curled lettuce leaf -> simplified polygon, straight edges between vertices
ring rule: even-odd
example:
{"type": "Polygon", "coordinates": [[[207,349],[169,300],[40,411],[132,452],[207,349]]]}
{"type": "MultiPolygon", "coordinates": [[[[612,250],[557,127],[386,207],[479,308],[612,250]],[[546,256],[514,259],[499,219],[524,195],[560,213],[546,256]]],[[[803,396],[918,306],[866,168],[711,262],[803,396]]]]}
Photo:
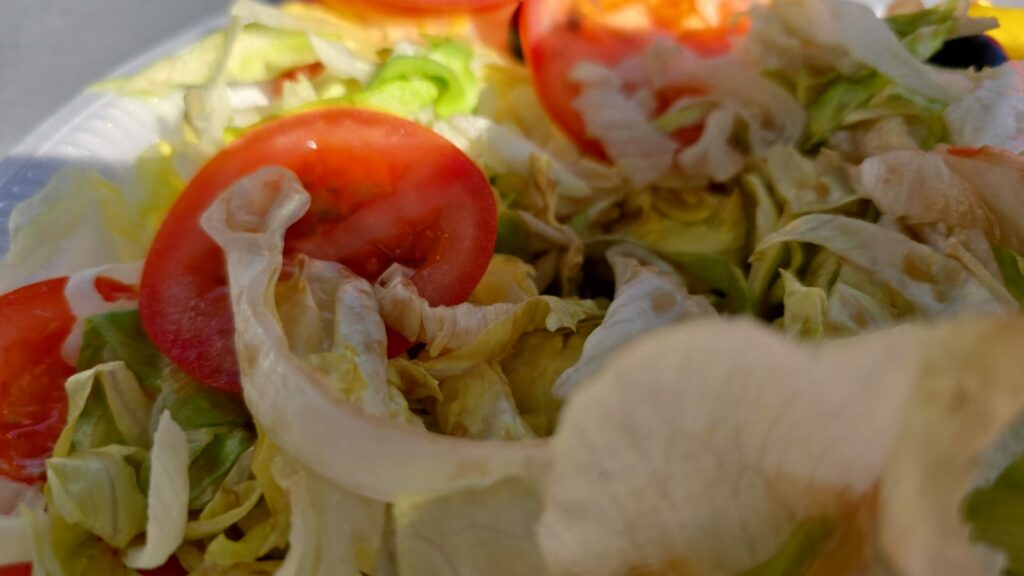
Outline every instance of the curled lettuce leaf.
{"type": "MultiPolygon", "coordinates": [[[[552,470],[545,487],[538,538],[550,571],[562,574],[674,573],[682,570],[705,574],[764,574],[797,561],[802,548],[819,573],[873,573],[888,564],[909,575],[939,573],[954,565],[956,573],[997,575],[1005,562],[996,551],[972,542],[960,504],[984,470],[985,453],[996,448],[1024,415],[1024,394],[1018,385],[1021,358],[1012,352],[1023,341],[1020,319],[991,317],[933,326],[903,327],[811,346],[792,342],[778,332],[750,322],[701,320],[647,336],[612,358],[568,404],[553,442],[552,470]],[[828,529],[807,534],[808,526],[823,525],[828,529]],[[827,540],[825,548],[813,544],[819,537],[827,540]],[[876,533],[882,547],[872,547],[876,533]]],[[[1020,435],[1016,434],[1012,450],[1019,455],[1020,435]]]]}
{"type": "Polygon", "coordinates": [[[356,493],[388,501],[403,495],[431,493],[480,483],[511,475],[530,475],[547,459],[544,448],[527,442],[505,443],[463,440],[431,434],[407,425],[370,416],[341,396],[321,374],[292,354],[272,302],[265,298],[281,271],[284,230],[307,210],[309,197],[292,174],[279,169],[264,169],[236,183],[217,200],[203,218],[203,226],[226,252],[230,281],[244,396],[257,422],[283,451],[324,477],[356,493]],[[374,462],[374,466],[352,467],[355,462],[374,462]]]}
{"type": "MultiPolygon", "coordinates": [[[[960,574],[1001,574],[1008,560],[996,550],[971,541],[969,520],[964,517],[963,503],[977,481],[988,452],[998,446],[1002,437],[1019,425],[1024,409],[1024,392],[1019,385],[1020,366],[1015,351],[1020,344],[1020,324],[1011,318],[987,323],[964,323],[957,327],[955,345],[950,345],[948,336],[939,333],[931,334],[923,345],[936,352],[922,360],[910,404],[880,486],[879,532],[881,545],[895,567],[908,576],[922,576],[943,571],[960,574]]],[[[1020,454],[1019,433],[1011,450],[1020,454]]]]}
{"type": "Polygon", "coordinates": [[[471,295],[468,301],[475,304],[486,305],[501,303],[520,303],[538,295],[537,287],[534,280],[536,273],[534,268],[522,260],[514,256],[503,254],[494,254],[483,276],[471,295]]]}
{"type": "Polygon", "coordinates": [[[163,565],[183,541],[188,519],[189,477],[189,447],[185,433],[173,420],[166,410],[161,416],[153,437],[153,445],[150,457],[150,477],[147,501],[146,540],[145,545],[128,548],[125,553],[125,565],[136,569],[152,569],[163,565]]]}
{"type": "Polygon", "coordinates": [[[127,546],[135,536],[143,532],[146,526],[146,498],[140,486],[138,464],[131,461],[146,455],[137,449],[112,445],[78,452],[69,456],[51,458],[47,462],[47,488],[53,510],[63,518],[97,536],[116,549],[127,546]]]}
{"type": "Polygon", "coordinates": [[[827,315],[827,297],[825,291],[820,288],[803,286],[798,279],[787,271],[781,270],[782,276],[784,281],[785,293],[783,301],[784,310],[783,327],[785,332],[790,336],[808,339],[820,339],[824,334],[827,315]]]}
{"type": "Polygon", "coordinates": [[[560,376],[553,388],[554,395],[564,399],[578,386],[598,370],[612,352],[642,334],[675,322],[707,315],[714,315],[715,311],[704,298],[688,294],[680,279],[653,266],[648,265],[627,253],[613,249],[607,255],[614,271],[616,282],[616,293],[602,323],[589,337],[584,344],[579,361],[560,376]]]}

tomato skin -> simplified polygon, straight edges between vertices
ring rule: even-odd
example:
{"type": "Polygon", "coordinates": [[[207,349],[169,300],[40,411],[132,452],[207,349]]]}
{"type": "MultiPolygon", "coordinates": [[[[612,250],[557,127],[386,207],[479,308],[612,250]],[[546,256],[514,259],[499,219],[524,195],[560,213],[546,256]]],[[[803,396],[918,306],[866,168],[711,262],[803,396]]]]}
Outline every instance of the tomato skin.
{"type": "MultiPolygon", "coordinates": [[[[580,92],[579,86],[569,78],[573,69],[579,62],[589,62],[609,67],[613,67],[630,57],[640,53],[660,38],[679,42],[700,55],[711,56],[724,54],[731,49],[731,40],[726,30],[678,33],[672,31],[654,28],[647,30],[625,30],[613,28],[583,17],[576,8],[578,0],[523,0],[520,33],[525,58],[533,79],[534,88],[540,102],[554,122],[586,153],[601,159],[608,159],[601,143],[588,136],[583,119],[573,104],[580,92]]],[[[698,139],[703,128],[697,127],[673,136],[685,147],[698,139]]],[[[729,32],[742,32],[744,24],[729,32]]]]}
{"type": "Polygon", "coordinates": [[[230,301],[223,252],[200,227],[200,218],[217,196],[234,182],[264,166],[281,166],[295,172],[312,197],[310,210],[286,232],[286,254],[303,253],[318,259],[338,261],[372,281],[396,260],[415,269],[411,279],[423,297],[433,305],[452,305],[466,300],[489,264],[498,229],[494,196],[486,177],[462,152],[427,128],[387,114],[352,108],[327,108],[287,117],[248,133],[209,161],[191,181],[165,219],[148,254],[142,275],[140,309],[143,325],[156,346],[187,373],[215,388],[240,392],[230,301]]]}
{"type": "Polygon", "coordinates": [[[29,483],[42,481],[45,476],[45,459],[52,453],[52,447],[65,423],[67,401],[63,383],[75,370],[62,359],[61,347],[72,329],[75,319],[64,297],[67,278],[59,278],[26,286],[0,296],[0,380],[0,474],[14,480],[29,483]]]}

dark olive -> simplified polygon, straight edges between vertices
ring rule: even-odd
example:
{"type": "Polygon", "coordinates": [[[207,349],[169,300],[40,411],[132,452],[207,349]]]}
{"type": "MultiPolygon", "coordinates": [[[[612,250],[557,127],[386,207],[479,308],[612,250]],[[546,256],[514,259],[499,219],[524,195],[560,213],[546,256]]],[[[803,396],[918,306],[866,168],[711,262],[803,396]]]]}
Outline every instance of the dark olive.
{"type": "Polygon", "coordinates": [[[941,49],[930,58],[929,62],[944,67],[962,69],[972,68],[979,70],[988,67],[996,67],[1008,61],[1008,56],[999,43],[990,37],[983,35],[978,35],[953,39],[945,42],[941,49]]]}
{"type": "Polygon", "coordinates": [[[507,40],[509,52],[520,62],[524,61],[524,57],[520,33],[520,24],[522,8],[522,2],[516,8],[512,15],[509,25],[508,36],[507,40]]]}

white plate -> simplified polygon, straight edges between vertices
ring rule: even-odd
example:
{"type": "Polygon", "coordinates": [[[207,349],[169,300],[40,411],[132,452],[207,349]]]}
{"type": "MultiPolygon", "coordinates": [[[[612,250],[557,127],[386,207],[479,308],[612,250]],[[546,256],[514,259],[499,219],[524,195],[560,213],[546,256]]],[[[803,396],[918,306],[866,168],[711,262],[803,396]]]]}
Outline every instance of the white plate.
{"type": "MultiPolygon", "coordinates": [[[[86,91],[75,98],[32,132],[0,162],[0,254],[5,254],[9,245],[8,221],[13,207],[42,189],[58,169],[71,165],[93,167],[113,178],[134,164],[136,158],[145,148],[158,140],[161,133],[161,114],[149,103],[108,94],[86,91]]],[[[226,24],[226,15],[218,15],[200,22],[115,70],[110,76],[115,77],[133,74],[156,61],[179,51],[226,24]]]]}

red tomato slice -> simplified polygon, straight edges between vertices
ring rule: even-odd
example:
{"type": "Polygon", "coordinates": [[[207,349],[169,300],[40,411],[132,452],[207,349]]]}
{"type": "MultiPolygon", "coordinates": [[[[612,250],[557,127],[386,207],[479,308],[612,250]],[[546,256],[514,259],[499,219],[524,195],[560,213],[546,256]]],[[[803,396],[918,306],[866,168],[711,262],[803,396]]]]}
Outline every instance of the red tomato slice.
{"type": "Polygon", "coordinates": [[[403,119],[372,111],[331,107],[281,119],[245,135],[208,162],[191,181],[164,221],[147,256],[141,283],[140,312],[143,324],[155,344],[187,373],[215,388],[240,391],[227,279],[222,251],[199,226],[200,217],[224,188],[261,167],[277,164],[295,172],[313,197],[309,212],[287,232],[286,251],[341,262],[368,279],[374,280],[395,261],[416,269],[412,279],[422,296],[433,305],[452,305],[466,300],[482,276],[493,252],[497,223],[495,199],[486,177],[460,150],[430,130],[403,119]]]}
{"type": "Polygon", "coordinates": [[[32,568],[31,564],[19,564],[13,565],[0,566],[0,576],[31,576],[32,572],[32,568]]]}
{"type": "MultiPolygon", "coordinates": [[[[520,29],[523,50],[539,100],[551,117],[584,152],[603,158],[607,157],[600,143],[587,136],[583,120],[572,104],[579,94],[579,86],[569,79],[571,71],[579,62],[591,62],[606,66],[613,66],[643,50],[659,37],[674,37],[698,53],[707,55],[722,54],[730,48],[730,42],[727,30],[676,30],[666,25],[666,21],[684,9],[687,3],[675,0],[604,0],[604,9],[620,8],[632,4],[647,4],[661,19],[657,19],[646,28],[618,27],[594,17],[594,10],[602,8],[602,2],[584,4],[588,0],[524,0],[520,29]]],[[[685,144],[693,142],[700,134],[691,130],[676,136],[685,144]]]]}
{"type": "Polygon", "coordinates": [[[45,477],[45,461],[65,423],[66,405],[64,382],[75,370],[62,359],[61,346],[72,329],[75,319],[64,297],[66,277],[29,285],[0,296],[0,380],[0,475],[22,482],[39,482],[45,477]]]}

